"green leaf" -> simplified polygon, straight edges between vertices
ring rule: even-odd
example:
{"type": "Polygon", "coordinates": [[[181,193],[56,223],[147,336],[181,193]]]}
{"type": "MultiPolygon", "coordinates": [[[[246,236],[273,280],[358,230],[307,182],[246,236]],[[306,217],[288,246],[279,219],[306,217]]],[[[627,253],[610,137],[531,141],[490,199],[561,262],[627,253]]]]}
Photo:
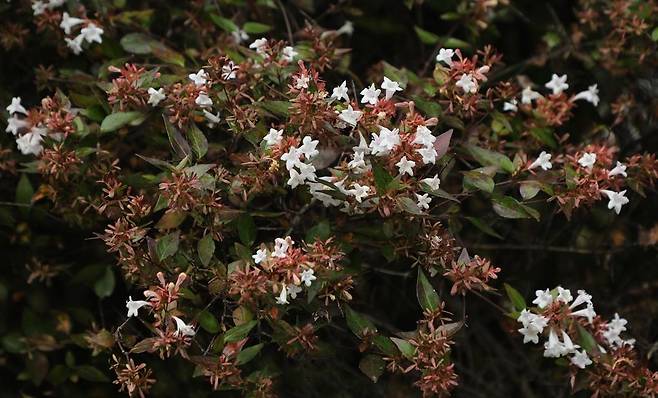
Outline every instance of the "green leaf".
{"type": "Polygon", "coordinates": [[[331,234],[331,227],[329,221],[323,220],[310,229],[307,233],[304,240],[308,243],[312,243],[316,240],[325,240],[329,238],[331,234]]]}
{"type": "Polygon", "coordinates": [[[415,201],[410,198],[400,196],[402,197],[398,197],[396,201],[399,207],[404,211],[410,214],[417,215],[423,215],[423,213],[415,201]]]}
{"type": "Polygon", "coordinates": [[[359,363],[359,369],[374,383],[376,383],[381,375],[384,373],[385,367],[385,362],[381,357],[377,355],[369,354],[362,358],[359,363]]]}
{"type": "Polygon", "coordinates": [[[185,139],[177,128],[171,123],[166,115],[163,115],[164,122],[166,131],[169,139],[170,144],[172,148],[179,158],[182,159],[191,156],[191,148],[189,144],[185,139]]]}
{"type": "Polygon", "coordinates": [[[204,311],[199,312],[198,317],[199,323],[202,328],[208,332],[214,334],[220,331],[220,326],[218,321],[215,316],[205,309],[204,311]]]}
{"type": "Polygon", "coordinates": [[[248,347],[239,352],[236,359],[236,365],[240,366],[245,364],[249,362],[258,355],[264,346],[264,342],[256,345],[248,347]]]}
{"type": "Polygon", "coordinates": [[[595,355],[599,355],[600,353],[598,349],[598,345],[596,341],[592,335],[584,328],[578,323],[574,322],[577,328],[579,336],[579,345],[589,353],[595,355]]]}
{"type": "Polygon", "coordinates": [[[405,358],[409,359],[413,358],[416,351],[416,350],[415,346],[414,346],[406,340],[394,337],[390,337],[390,338],[400,351],[405,357],[405,358]]]}
{"type": "Polygon", "coordinates": [[[238,232],[241,242],[247,246],[251,246],[256,239],[257,229],[256,225],[252,217],[247,213],[242,213],[237,219],[237,226],[238,232]]]}
{"type": "Polygon", "coordinates": [[[376,189],[378,194],[382,195],[386,193],[390,184],[393,180],[393,178],[379,163],[373,163],[373,171],[376,189]]]}
{"type": "Polygon", "coordinates": [[[226,18],[224,18],[215,14],[209,14],[209,16],[213,23],[214,23],[219,27],[225,31],[229,33],[230,33],[234,32],[239,30],[238,26],[231,20],[226,18]]]}
{"type": "Polygon", "coordinates": [[[156,253],[158,261],[162,261],[168,257],[172,256],[177,252],[179,244],[180,231],[176,231],[158,239],[156,243],[156,253]]]}
{"type": "Polygon", "coordinates": [[[197,244],[197,250],[199,258],[201,262],[206,267],[210,262],[213,256],[215,249],[215,243],[213,239],[211,234],[206,234],[197,244]]]}
{"type": "Polygon", "coordinates": [[[207,152],[208,148],[208,142],[205,136],[201,130],[193,123],[190,128],[188,135],[190,142],[192,150],[197,158],[197,159],[201,159],[207,152]]]}
{"type": "Polygon", "coordinates": [[[509,299],[517,311],[521,311],[527,307],[525,300],[521,294],[514,288],[508,284],[504,283],[505,290],[509,299]]]}
{"type": "Polygon", "coordinates": [[[423,272],[419,266],[418,271],[418,275],[416,289],[417,298],[419,303],[424,310],[435,310],[439,308],[441,301],[439,296],[423,272]]]}
{"type": "Polygon", "coordinates": [[[164,62],[184,67],[185,65],[185,59],[181,54],[171,49],[162,43],[142,33],[131,33],[124,36],[120,41],[122,48],[129,53],[141,55],[151,54],[164,62]]]}
{"type": "Polygon", "coordinates": [[[129,112],[121,112],[113,113],[105,117],[102,122],[100,129],[101,133],[106,133],[110,132],[115,131],[127,125],[131,125],[133,126],[141,124],[145,120],[145,115],[140,112],[131,111],[129,112]]]}
{"type": "Polygon", "coordinates": [[[520,182],[519,190],[521,195],[524,200],[529,200],[535,197],[541,189],[541,183],[534,181],[530,180],[528,181],[524,181],[520,182]]]}
{"type": "Polygon", "coordinates": [[[92,382],[110,382],[109,377],[105,375],[102,371],[90,365],[83,365],[76,367],[76,371],[80,378],[92,382]]]}
{"type": "Polygon", "coordinates": [[[453,37],[444,37],[442,43],[443,47],[448,48],[452,48],[469,49],[471,46],[471,44],[463,40],[453,37]]]}
{"type": "Polygon", "coordinates": [[[16,188],[15,198],[15,202],[19,204],[24,204],[28,205],[31,204],[32,198],[34,194],[34,190],[27,175],[23,173],[20,178],[16,188]]]}
{"type": "Polygon", "coordinates": [[[658,42],[658,27],[655,27],[652,32],[651,34],[651,38],[654,42],[658,42]]]}
{"type": "Polygon", "coordinates": [[[514,172],[515,168],[513,163],[506,155],[492,151],[488,149],[478,147],[474,145],[468,144],[464,146],[464,147],[469,154],[479,163],[484,166],[495,166],[508,173],[514,172]]]}
{"type": "Polygon", "coordinates": [[[291,103],[287,101],[261,101],[258,105],[275,116],[286,117],[288,116],[288,111],[291,106],[291,103]]]}
{"type": "Polygon", "coordinates": [[[514,198],[507,196],[500,197],[496,197],[492,199],[493,203],[493,208],[496,213],[502,217],[507,218],[514,219],[533,218],[537,221],[539,221],[540,217],[539,213],[534,209],[519,202],[514,198]]]}
{"type": "Polygon", "coordinates": [[[491,236],[502,240],[503,238],[502,236],[495,231],[492,227],[485,223],[480,219],[476,217],[468,217],[467,215],[466,219],[477,228],[486,234],[491,236]]]}
{"type": "Polygon", "coordinates": [[[542,143],[548,146],[553,149],[555,149],[558,147],[558,143],[554,137],[551,129],[544,127],[537,127],[529,129],[532,136],[542,143]]]}
{"type": "Polygon", "coordinates": [[[374,324],[359,313],[353,310],[349,306],[345,305],[345,311],[347,326],[357,337],[362,338],[367,331],[376,332],[377,330],[374,324]]]}
{"type": "Polygon", "coordinates": [[[380,349],[383,354],[389,356],[396,356],[399,352],[396,345],[387,337],[379,335],[373,336],[373,342],[376,347],[380,349]]]}
{"type": "Polygon", "coordinates": [[[414,29],[420,40],[425,44],[431,45],[435,44],[440,40],[439,36],[431,32],[427,31],[423,29],[418,26],[414,26],[414,29]]]}
{"type": "Polygon", "coordinates": [[[97,296],[101,298],[107,297],[111,295],[114,289],[115,285],[115,279],[114,274],[111,267],[106,267],[105,271],[99,279],[95,281],[94,286],[94,290],[97,296]]]}
{"type": "Polygon", "coordinates": [[[488,193],[492,193],[494,189],[495,185],[494,180],[490,176],[475,170],[463,172],[464,175],[463,184],[465,188],[470,189],[478,189],[488,193]]]}
{"type": "Polygon", "coordinates": [[[265,24],[254,22],[247,22],[243,25],[243,29],[246,33],[251,34],[258,34],[267,32],[271,30],[273,28],[270,26],[265,24]]]}
{"type": "Polygon", "coordinates": [[[241,340],[247,336],[251,330],[258,322],[256,319],[251,321],[247,322],[237,326],[225,332],[223,339],[224,342],[227,343],[233,342],[241,340]]]}

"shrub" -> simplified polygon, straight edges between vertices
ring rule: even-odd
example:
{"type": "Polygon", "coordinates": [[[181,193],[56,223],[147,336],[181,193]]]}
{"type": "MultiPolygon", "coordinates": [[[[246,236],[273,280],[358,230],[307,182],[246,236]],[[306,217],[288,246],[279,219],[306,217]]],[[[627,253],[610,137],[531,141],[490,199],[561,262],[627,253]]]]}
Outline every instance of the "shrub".
{"type": "Polygon", "coordinates": [[[0,147],[2,198],[0,213],[7,265],[0,282],[3,309],[1,371],[13,381],[10,391],[25,395],[110,396],[118,390],[132,396],[218,395],[257,397],[292,396],[450,396],[497,389],[490,396],[572,393],[601,396],[658,396],[658,374],[653,369],[650,331],[632,339],[622,304],[611,300],[595,307],[591,293],[607,294],[641,299],[630,318],[655,311],[655,272],[650,267],[656,241],[654,186],[658,175],[655,145],[656,4],[629,0],[580,0],[575,8],[544,4],[550,23],[532,3],[502,1],[315,2],[311,1],[46,1],[13,1],[1,6],[0,44],[4,49],[0,98],[6,98],[6,132],[0,147]],[[531,48],[520,50],[505,35],[525,30],[531,48]],[[507,252],[530,253],[526,260],[507,252]]]}

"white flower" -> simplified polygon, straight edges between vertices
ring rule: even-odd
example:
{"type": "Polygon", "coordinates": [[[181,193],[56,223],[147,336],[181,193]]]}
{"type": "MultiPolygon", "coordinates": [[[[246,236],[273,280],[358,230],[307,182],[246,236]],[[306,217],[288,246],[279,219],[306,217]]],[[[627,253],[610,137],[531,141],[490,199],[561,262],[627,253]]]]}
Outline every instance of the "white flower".
{"type": "Polygon", "coordinates": [[[436,160],[437,153],[433,146],[423,148],[415,150],[418,153],[422,156],[422,160],[424,164],[434,164],[436,160]]]}
{"type": "Polygon", "coordinates": [[[189,325],[188,325],[181,319],[175,316],[172,316],[176,324],[177,329],[175,333],[173,333],[177,336],[183,335],[184,336],[194,336],[196,333],[193,327],[189,325]]]}
{"type": "Polygon", "coordinates": [[[102,35],[105,31],[93,23],[89,23],[88,25],[81,29],[80,34],[83,35],[85,40],[90,43],[95,42],[102,43],[102,35]]]}
{"type": "Polygon", "coordinates": [[[381,90],[376,88],[373,82],[370,87],[366,88],[363,89],[360,93],[360,95],[362,95],[361,103],[368,103],[374,105],[378,102],[379,96],[381,92],[381,90]]]}
{"type": "Polygon", "coordinates": [[[301,163],[297,165],[300,171],[300,178],[301,178],[305,181],[311,180],[312,181],[316,179],[316,173],[315,175],[316,170],[314,166],[311,164],[301,163]]]}
{"type": "Polygon", "coordinates": [[[84,21],[83,19],[72,17],[66,12],[64,12],[62,16],[62,20],[59,26],[63,29],[66,34],[71,34],[71,29],[76,26],[83,23],[84,21]]]}
{"type": "Polygon", "coordinates": [[[292,187],[290,188],[295,188],[299,185],[303,185],[305,181],[305,179],[295,168],[289,170],[289,174],[290,178],[288,179],[287,184],[292,187]]]}
{"type": "Polygon", "coordinates": [[[578,290],[577,292],[578,294],[576,298],[570,306],[569,308],[572,309],[584,303],[591,304],[592,302],[591,303],[592,296],[586,293],[586,291],[582,290],[578,290]]]}
{"type": "Polygon", "coordinates": [[[348,168],[355,170],[360,170],[366,167],[366,164],[364,158],[365,154],[362,152],[355,152],[352,159],[348,164],[348,168]]]}
{"type": "Polygon", "coordinates": [[[442,62],[451,67],[453,63],[452,59],[455,53],[453,49],[440,48],[438,55],[436,57],[436,62],[442,62]]]}
{"type": "Polygon", "coordinates": [[[303,283],[308,287],[310,287],[313,281],[314,281],[318,278],[314,275],[314,270],[309,268],[303,271],[302,270],[301,279],[302,283],[303,283]]]}
{"type": "Polygon", "coordinates": [[[587,354],[585,350],[583,350],[579,352],[578,351],[574,352],[574,354],[571,359],[571,363],[578,367],[578,368],[583,369],[589,365],[593,363],[592,362],[587,354]]]}
{"type": "Polygon", "coordinates": [[[273,255],[274,257],[283,258],[287,257],[287,252],[290,246],[294,244],[294,242],[289,236],[285,238],[275,238],[275,249],[273,255]]]}
{"type": "Polygon", "coordinates": [[[591,103],[595,106],[597,106],[600,100],[598,95],[599,91],[596,84],[588,87],[588,90],[580,92],[573,97],[572,101],[580,100],[581,99],[587,101],[591,103]]]}
{"type": "Polygon", "coordinates": [[[554,329],[551,329],[549,333],[549,337],[547,342],[545,342],[544,347],[545,351],[544,352],[544,357],[554,357],[556,358],[562,356],[562,344],[559,339],[554,329]]]}
{"type": "Polygon", "coordinates": [[[341,111],[338,118],[349,124],[353,126],[356,126],[357,122],[361,119],[363,112],[361,111],[357,111],[353,110],[352,106],[350,105],[349,104],[347,109],[341,111]]]}
{"type": "Polygon", "coordinates": [[[160,102],[166,98],[166,96],[163,88],[157,89],[151,87],[151,88],[148,89],[149,98],[148,103],[153,106],[157,106],[160,102]]]}
{"type": "Polygon", "coordinates": [[[302,75],[297,77],[295,77],[295,88],[300,90],[303,89],[308,89],[310,80],[309,76],[305,74],[302,75]]]}
{"type": "Polygon", "coordinates": [[[359,145],[352,148],[355,153],[369,154],[370,153],[370,149],[368,145],[365,140],[364,136],[360,133],[359,134],[359,145]]]}
{"type": "Polygon", "coordinates": [[[339,35],[346,34],[350,36],[353,34],[354,30],[354,26],[352,22],[351,21],[347,21],[336,31],[337,35],[339,35]]]}
{"type": "Polygon", "coordinates": [[[596,154],[594,153],[586,153],[582,155],[578,161],[578,162],[582,167],[591,169],[595,163],[597,158],[596,154]]]}
{"type": "Polygon", "coordinates": [[[417,164],[413,161],[407,159],[406,155],[401,158],[399,162],[396,163],[397,168],[398,167],[400,175],[407,174],[411,176],[413,176],[413,168],[417,164]]]}
{"type": "Polygon", "coordinates": [[[433,190],[438,190],[440,185],[441,181],[437,173],[434,177],[422,179],[421,182],[426,184],[433,190]]]}
{"type": "Polygon", "coordinates": [[[626,331],[627,320],[619,317],[620,316],[615,312],[615,317],[606,324],[606,329],[603,333],[603,337],[607,340],[608,344],[613,347],[619,347],[625,344],[633,344],[635,340],[629,340],[625,341],[619,336],[622,332],[626,331]]]}
{"type": "Polygon", "coordinates": [[[587,318],[589,323],[593,323],[592,322],[596,314],[594,310],[593,304],[590,302],[589,304],[588,302],[586,308],[571,312],[570,316],[579,316],[587,318]]]}
{"type": "Polygon", "coordinates": [[[576,351],[580,346],[573,343],[568,334],[564,331],[562,331],[562,336],[563,340],[562,345],[562,355],[565,355],[570,354],[576,351]]]}
{"type": "Polygon", "coordinates": [[[626,166],[622,163],[618,161],[617,161],[616,165],[613,169],[609,171],[608,176],[611,177],[617,175],[622,175],[623,177],[627,177],[627,173],[626,172],[627,166],[626,166]]]}
{"type": "Polygon", "coordinates": [[[305,136],[302,141],[302,145],[299,149],[302,154],[304,155],[307,160],[309,160],[316,156],[320,152],[316,148],[319,142],[318,140],[314,140],[309,136],[305,136]]]}
{"type": "Polygon", "coordinates": [[[296,285],[292,284],[291,284],[287,286],[286,291],[287,289],[287,293],[292,299],[296,299],[297,298],[297,294],[301,292],[302,290],[302,288],[296,285]]]}
{"type": "Polygon", "coordinates": [[[129,296],[129,300],[126,302],[126,306],[128,310],[127,317],[136,316],[138,316],[138,310],[144,306],[147,306],[151,304],[147,301],[140,300],[136,301],[133,301],[131,297],[132,296],[129,296]]]}
{"type": "Polygon", "coordinates": [[[553,297],[549,289],[544,290],[546,291],[538,290],[535,292],[536,296],[536,298],[532,303],[537,305],[541,309],[545,308],[550,305],[553,301],[553,297]]]}
{"type": "Polygon", "coordinates": [[[429,209],[429,206],[431,202],[431,198],[429,197],[427,193],[421,195],[416,193],[417,203],[418,208],[421,210],[425,209],[429,209]]]}
{"type": "Polygon", "coordinates": [[[629,203],[629,199],[625,197],[626,189],[620,192],[616,192],[608,190],[601,190],[601,192],[607,195],[609,199],[608,209],[613,209],[617,214],[621,214],[620,213],[622,206],[629,203]]]}
{"type": "Polygon", "coordinates": [[[249,35],[243,30],[239,28],[230,33],[236,42],[237,43],[241,43],[241,42],[249,39],[249,35]]]}
{"type": "Polygon", "coordinates": [[[376,133],[371,134],[373,138],[371,141],[369,146],[373,155],[383,156],[387,154],[397,146],[400,142],[399,130],[397,128],[392,130],[380,126],[380,132],[378,136],[376,133]]]}
{"type": "Polygon", "coordinates": [[[388,100],[398,91],[402,91],[402,89],[399,84],[398,82],[390,80],[389,78],[385,76],[384,79],[383,83],[381,84],[381,88],[385,90],[385,99],[388,100]]]}
{"type": "Polygon", "coordinates": [[[287,298],[287,288],[284,284],[281,289],[281,291],[279,295],[276,299],[276,303],[280,305],[290,304],[287,298]]]}
{"type": "Polygon", "coordinates": [[[85,37],[81,34],[72,39],[68,38],[65,38],[65,43],[66,41],[67,46],[75,55],[79,55],[82,51],[82,42],[84,38],[85,37]]]}
{"type": "Polygon", "coordinates": [[[295,166],[302,162],[300,162],[301,151],[297,148],[291,146],[288,151],[281,156],[281,160],[285,161],[286,163],[286,167],[289,171],[290,170],[295,166]]]}
{"type": "Polygon", "coordinates": [[[354,196],[357,201],[357,202],[361,203],[362,202],[363,198],[367,197],[371,189],[370,186],[366,185],[361,185],[357,183],[353,183],[353,188],[348,191],[350,194],[354,196]]]}
{"type": "Polygon", "coordinates": [[[265,141],[267,147],[271,147],[272,146],[277,145],[282,141],[283,137],[283,129],[277,130],[273,128],[270,128],[268,134],[264,136],[263,141],[265,141]]]}
{"type": "Polygon", "coordinates": [[[436,139],[436,137],[432,135],[431,131],[427,127],[423,125],[419,125],[416,129],[413,144],[419,144],[425,146],[432,146],[436,139]]]}
{"type": "Polygon", "coordinates": [[[20,129],[26,127],[28,123],[25,121],[15,116],[11,117],[7,119],[8,124],[5,131],[14,135],[16,135],[20,129]]]}
{"type": "Polygon", "coordinates": [[[255,49],[258,54],[264,54],[267,46],[268,42],[266,38],[261,38],[256,40],[249,45],[249,48],[254,49],[255,49]]]}
{"type": "Polygon", "coordinates": [[[573,300],[572,294],[571,294],[570,290],[562,288],[563,287],[559,286],[557,288],[558,294],[556,299],[563,302],[563,303],[567,304],[573,300]]]}
{"type": "Polygon", "coordinates": [[[193,81],[197,87],[204,85],[207,81],[208,77],[209,77],[207,73],[204,69],[200,69],[197,73],[193,73],[188,75],[189,79],[193,81]]]}
{"type": "Polygon", "coordinates": [[[567,80],[567,75],[558,76],[557,74],[552,74],[552,78],[549,82],[545,84],[545,87],[551,89],[553,92],[553,94],[559,94],[570,87],[566,82],[567,80]]]}
{"type": "Polygon", "coordinates": [[[36,155],[40,154],[43,149],[42,144],[43,137],[46,133],[45,129],[37,128],[32,128],[28,133],[24,134],[16,139],[17,146],[21,153],[25,155],[36,155]]]}
{"type": "Polygon", "coordinates": [[[209,107],[213,105],[213,101],[212,100],[206,93],[202,92],[196,97],[195,103],[201,107],[209,107]]]}
{"type": "Polygon", "coordinates": [[[6,109],[9,113],[11,115],[18,113],[21,113],[27,115],[27,109],[22,106],[20,97],[15,97],[13,98],[12,99],[11,104],[6,107],[6,109]]]}
{"type": "Polygon", "coordinates": [[[292,62],[294,59],[298,54],[292,46],[287,46],[283,48],[282,53],[282,59],[288,62],[292,62]]]}
{"type": "Polygon", "coordinates": [[[472,94],[477,92],[478,86],[477,88],[477,83],[475,81],[471,76],[466,74],[462,74],[460,78],[455,84],[457,87],[461,88],[464,92],[465,93],[470,93],[472,94]]]}
{"type": "Polygon", "coordinates": [[[523,323],[523,328],[517,330],[524,336],[523,344],[530,342],[537,344],[539,339],[539,335],[548,324],[548,319],[540,315],[535,314],[531,312],[524,308],[521,313],[517,319],[517,321],[523,323]]]}
{"type": "Polygon", "coordinates": [[[334,87],[332,91],[331,98],[338,100],[343,99],[346,101],[349,101],[348,90],[347,86],[346,85],[346,81],[344,81],[338,86],[334,87]]]}
{"type": "Polygon", "coordinates": [[[524,88],[522,92],[522,98],[521,100],[522,104],[531,104],[533,100],[535,100],[541,98],[541,94],[539,92],[533,91],[529,86],[524,88]]]}
{"type": "Polygon", "coordinates": [[[258,264],[267,259],[267,250],[265,249],[258,249],[256,253],[257,254],[252,255],[252,257],[255,263],[258,264]]]}
{"type": "Polygon", "coordinates": [[[541,167],[543,170],[547,170],[552,168],[552,163],[550,162],[552,155],[543,151],[542,151],[539,156],[528,168],[528,169],[532,169],[537,167],[541,167]]]}
{"type": "Polygon", "coordinates": [[[214,114],[210,112],[205,109],[203,109],[203,113],[205,118],[206,118],[208,127],[212,128],[221,121],[220,116],[219,118],[220,113],[218,112],[214,114]]]}
{"type": "Polygon", "coordinates": [[[37,0],[38,1],[33,1],[32,5],[33,13],[34,16],[40,15],[44,13],[47,8],[47,3],[46,5],[43,1],[37,0]]]}
{"type": "Polygon", "coordinates": [[[236,73],[239,68],[237,67],[233,61],[229,61],[224,65],[222,67],[222,79],[227,80],[235,79],[236,77],[236,73]]]}
{"type": "Polygon", "coordinates": [[[506,112],[517,112],[518,110],[518,105],[517,107],[518,102],[516,99],[512,99],[512,100],[508,102],[504,102],[503,107],[503,111],[506,112]]]}

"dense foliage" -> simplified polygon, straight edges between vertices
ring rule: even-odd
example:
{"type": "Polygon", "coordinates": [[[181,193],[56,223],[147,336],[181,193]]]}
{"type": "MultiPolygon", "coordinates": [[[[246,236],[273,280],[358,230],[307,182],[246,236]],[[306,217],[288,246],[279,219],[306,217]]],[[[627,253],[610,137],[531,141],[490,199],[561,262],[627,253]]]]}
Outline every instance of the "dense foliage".
{"type": "Polygon", "coordinates": [[[658,397],[656,362],[658,273],[656,269],[658,149],[658,4],[653,0],[580,0],[576,1],[484,0],[327,1],[313,0],[11,0],[0,4],[0,94],[5,132],[0,139],[0,233],[4,258],[0,286],[0,396],[158,396],[297,397],[462,396],[475,397],[542,396],[658,397]]]}

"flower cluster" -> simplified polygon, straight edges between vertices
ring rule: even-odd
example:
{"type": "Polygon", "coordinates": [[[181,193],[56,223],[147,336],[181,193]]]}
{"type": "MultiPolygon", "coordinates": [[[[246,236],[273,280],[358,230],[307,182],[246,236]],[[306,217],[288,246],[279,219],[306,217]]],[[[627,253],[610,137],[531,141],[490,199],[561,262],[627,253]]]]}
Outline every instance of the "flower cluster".
{"type": "Polygon", "coordinates": [[[613,319],[606,322],[595,312],[591,296],[583,290],[578,290],[575,299],[570,290],[559,286],[555,289],[538,290],[533,301],[536,307],[522,309],[516,320],[523,325],[518,331],[522,334],[524,343],[540,344],[540,338],[545,338],[543,356],[549,358],[558,358],[565,357],[569,360],[572,382],[578,377],[585,381],[597,396],[615,396],[623,391],[634,396],[655,396],[658,392],[658,385],[654,382],[643,382],[639,380],[654,380],[658,377],[637,361],[633,348],[636,340],[624,338],[622,334],[627,331],[627,320],[615,314],[613,319]]]}

